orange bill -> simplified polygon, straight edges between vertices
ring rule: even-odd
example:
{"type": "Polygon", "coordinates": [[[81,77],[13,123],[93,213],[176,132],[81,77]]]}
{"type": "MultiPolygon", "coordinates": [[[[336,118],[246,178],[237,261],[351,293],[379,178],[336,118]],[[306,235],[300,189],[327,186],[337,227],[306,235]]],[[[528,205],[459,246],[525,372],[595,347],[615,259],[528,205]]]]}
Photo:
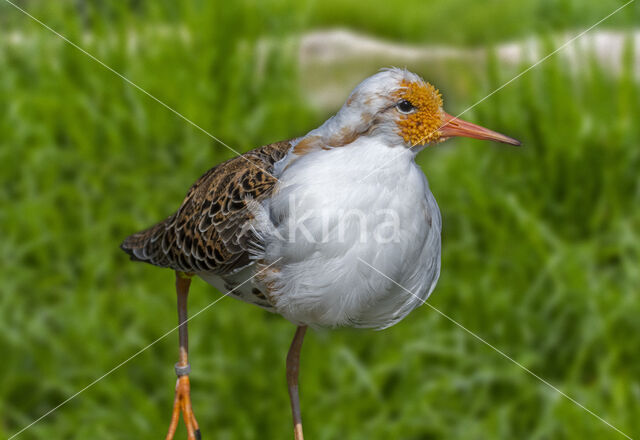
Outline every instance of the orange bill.
{"type": "Polygon", "coordinates": [[[517,146],[522,145],[519,141],[515,139],[483,127],[457,118],[450,115],[445,112],[444,115],[444,123],[439,130],[444,138],[455,137],[466,137],[483,140],[490,140],[517,146]]]}

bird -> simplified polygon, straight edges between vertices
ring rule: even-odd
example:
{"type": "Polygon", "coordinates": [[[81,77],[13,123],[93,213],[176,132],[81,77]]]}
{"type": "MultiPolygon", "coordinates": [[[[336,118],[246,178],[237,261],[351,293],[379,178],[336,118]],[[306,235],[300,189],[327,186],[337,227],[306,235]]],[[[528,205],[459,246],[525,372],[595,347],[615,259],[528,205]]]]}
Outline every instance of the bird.
{"type": "Polygon", "coordinates": [[[286,374],[295,440],[303,440],[299,390],[299,363],[303,339],[307,328],[349,327],[383,329],[394,325],[428,298],[439,279],[442,223],[440,212],[425,175],[414,159],[420,151],[456,136],[520,145],[518,140],[445,113],[441,93],[417,74],[402,68],[385,68],[368,77],[355,87],[337,113],[306,135],[262,146],[214,166],[192,185],[178,210],[166,219],[125,239],[120,246],[133,260],[175,270],[179,334],[179,356],[175,368],[177,378],[173,410],[166,440],[173,439],[182,412],[189,440],[202,438],[190,399],[187,316],[187,298],[192,277],[198,277],[227,295],[281,315],[297,327],[286,358],[286,374]]]}

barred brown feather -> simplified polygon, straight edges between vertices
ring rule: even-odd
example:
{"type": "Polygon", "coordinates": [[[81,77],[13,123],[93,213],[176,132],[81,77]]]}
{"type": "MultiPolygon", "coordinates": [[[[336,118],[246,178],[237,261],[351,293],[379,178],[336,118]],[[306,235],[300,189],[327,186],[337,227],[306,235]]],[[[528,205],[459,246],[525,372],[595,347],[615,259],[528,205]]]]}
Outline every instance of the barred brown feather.
{"type": "Polygon", "coordinates": [[[120,247],[130,255],[130,259],[189,273],[206,271],[211,273],[226,274],[250,264],[249,248],[255,237],[251,229],[244,226],[251,220],[251,214],[246,207],[249,200],[261,201],[269,197],[277,180],[271,175],[274,164],[285,156],[292,144],[290,140],[263,146],[215,166],[193,184],[178,210],[164,221],[126,238],[120,247]]]}

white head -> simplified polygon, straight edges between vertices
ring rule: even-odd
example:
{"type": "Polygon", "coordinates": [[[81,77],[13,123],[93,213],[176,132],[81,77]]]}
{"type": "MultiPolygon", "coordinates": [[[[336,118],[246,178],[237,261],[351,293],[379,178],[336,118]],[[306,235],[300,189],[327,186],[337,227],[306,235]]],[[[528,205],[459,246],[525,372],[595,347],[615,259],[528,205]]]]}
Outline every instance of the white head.
{"type": "Polygon", "coordinates": [[[440,142],[455,136],[462,136],[495,141],[516,145],[521,145],[517,140],[456,118],[446,113],[443,109],[442,97],[438,90],[417,75],[404,69],[393,68],[383,70],[360,83],[352,92],[339,112],[319,128],[309,133],[301,143],[299,150],[310,148],[321,143],[330,147],[345,146],[362,136],[382,136],[387,144],[408,147],[423,146],[440,142]]]}

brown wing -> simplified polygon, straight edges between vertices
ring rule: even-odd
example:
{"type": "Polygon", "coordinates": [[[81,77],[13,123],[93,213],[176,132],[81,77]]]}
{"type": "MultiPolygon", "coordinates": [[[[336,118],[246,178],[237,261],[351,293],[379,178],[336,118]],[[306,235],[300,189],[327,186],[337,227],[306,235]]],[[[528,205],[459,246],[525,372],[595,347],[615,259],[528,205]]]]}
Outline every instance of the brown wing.
{"type": "Polygon", "coordinates": [[[291,145],[291,141],[283,141],[258,148],[222,163],[208,171],[192,186],[177,212],[162,222],[126,238],[120,247],[135,260],[186,272],[208,271],[222,274],[244,266],[250,263],[248,249],[254,236],[250,228],[243,227],[252,215],[246,207],[248,199],[259,201],[269,196],[277,180],[271,175],[274,164],[285,156],[291,145]]]}

